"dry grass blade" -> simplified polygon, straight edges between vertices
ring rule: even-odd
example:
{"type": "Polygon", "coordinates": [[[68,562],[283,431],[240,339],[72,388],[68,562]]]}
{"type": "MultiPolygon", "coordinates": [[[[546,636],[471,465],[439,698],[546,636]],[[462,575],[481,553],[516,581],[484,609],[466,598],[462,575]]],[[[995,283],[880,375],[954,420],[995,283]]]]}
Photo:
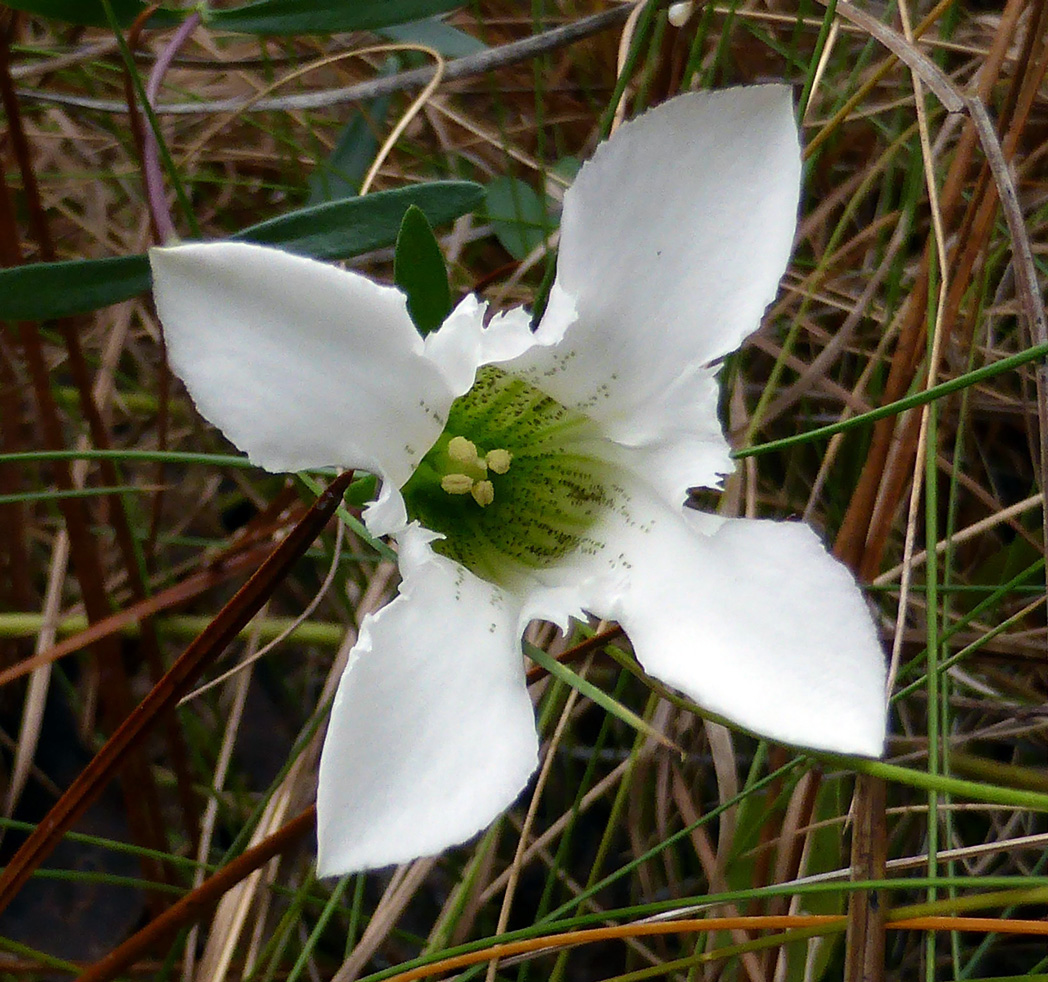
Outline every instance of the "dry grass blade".
{"type": "Polygon", "coordinates": [[[174,904],[140,931],[81,974],[76,982],[107,982],[128,969],[181,928],[201,918],[233,888],[273,859],[294,846],[315,827],[315,807],[311,807],[262,841],[251,847],[174,904]]]}
{"type": "Polygon", "coordinates": [[[121,725],[19,849],[0,876],[0,911],[8,905],[22,886],[79,816],[84,813],[119,767],[126,754],[149,729],[162,721],[181,696],[185,694],[207,664],[216,658],[266,601],[292,564],[298,560],[334,514],[352,480],[352,472],[345,472],[333,480],[302,519],[199,637],[187,649],[121,725]]]}
{"type": "MultiPolygon", "coordinates": [[[[32,154],[10,75],[10,42],[5,25],[0,22],[0,94],[7,117],[9,138],[23,183],[31,233],[41,255],[46,259],[54,259],[54,248],[32,160],[32,154]]],[[[62,496],[58,501],[69,533],[72,562],[89,620],[102,620],[110,611],[100,547],[91,530],[88,511],[83,499],[62,496]]],[[[126,754],[127,782],[121,788],[135,839],[156,851],[166,851],[166,837],[155,783],[137,746],[126,754]],[[129,783],[135,784],[136,792],[130,792],[129,783]]],[[[21,346],[31,381],[43,441],[50,450],[64,449],[63,420],[51,388],[42,330],[33,322],[19,323],[21,346]]],[[[127,714],[132,703],[130,685],[118,646],[112,638],[100,638],[95,647],[102,684],[101,712],[111,732],[127,714]]],[[[96,405],[81,341],[72,323],[60,320],[58,327],[81,409],[93,434],[104,447],[109,440],[96,405]]],[[[6,173],[0,188],[0,258],[6,266],[23,264],[24,254],[6,173]]],[[[129,531],[122,515],[122,504],[115,495],[112,500],[117,512],[114,523],[117,538],[131,567],[127,574],[137,583],[129,531]]],[[[74,491],[76,483],[70,466],[64,461],[54,461],[55,482],[62,491],[74,491]]],[[[165,880],[170,874],[149,857],[143,856],[142,867],[148,878],[165,880]]],[[[150,895],[151,908],[159,911],[163,902],[158,895],[150,895]]],[[[117,484],[112,467],[107,469],[110,487],[117,484]]],[[[159,658],[155,644],[152,649],[154,667],[159,667],[159,658]]]]}
{"type": "Polygon", "coordinates": [[[186,578],[174,585],[90,625],[87,629],[53,645],[29,658],[0,671],[0,687],[33,671],[89,646],[101,639],[115,635],[128,626],[161,612],[173,609],[208,590],[256,567],[271,550],[267,548],[257,548],[212,564],[207,569],[186,578]]]}
{"type": "Polygon", "coordinates": [[[965,108],[965,101],[942,70],[907,39],[893,30],[876,18],[847,0],[838,0],[834,7],[837,14],[851,21],[885,45],[902,61],[910,67],[929,87],[950,113],[960,113],[965,108]]]}

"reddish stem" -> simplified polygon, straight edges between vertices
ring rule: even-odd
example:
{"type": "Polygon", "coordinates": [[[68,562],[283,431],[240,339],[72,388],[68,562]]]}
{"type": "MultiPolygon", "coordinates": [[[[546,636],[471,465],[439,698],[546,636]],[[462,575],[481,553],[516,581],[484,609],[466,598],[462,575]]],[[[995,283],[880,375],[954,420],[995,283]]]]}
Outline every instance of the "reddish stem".
{"type": "MultiPolygon", "coordinates": [[[[167,243],[178,237],[167,205],[162,172],[159,159],[158,138],[152,126],[146,126],[143,135],[143,167],[148,203],[161,244],[167,243]]],[[[147,80],[146,93],[150,106],[155,109],[163,79],[180,49],[201,21],[199,13],[193,12],[176,30],[169,43],[160,53],[147,80]]]]}

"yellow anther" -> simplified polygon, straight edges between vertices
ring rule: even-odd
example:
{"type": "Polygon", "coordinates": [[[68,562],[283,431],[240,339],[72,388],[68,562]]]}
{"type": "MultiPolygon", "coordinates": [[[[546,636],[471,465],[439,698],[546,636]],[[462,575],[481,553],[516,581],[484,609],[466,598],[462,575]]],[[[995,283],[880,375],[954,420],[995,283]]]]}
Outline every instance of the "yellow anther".
{"type": "Polygon", "coordinates": [[[478,461],[478,452],[474,443],[462,436],[455,436],[449,441],[447,449],[448,456],[454,461],[466,465],[476,465],[478,461]]]}
{"type": "Polygon", "coordinates": [[[487,453],[486,458],[486,464],[493,472],[500,475],[504,474],[508,471],[512,458],[512,454],[504,449],[495,449],[487,453]]]}
{"type": "Polygon", "coordinates": [[[441,486],[444,491],[450,494],[459,495],[470,493],[474,488],[474,482],[472,478],[464,474],[455,473],[446,475],[441,478],[441,486]]]}
{"type": "Polygon", "coordinates": [[[484,507],[492,503],[494,499],[494,488],[491,482],[486,480],[482,480],[474,483],[471,489],[472,496],[479,506],[484,507]]]}

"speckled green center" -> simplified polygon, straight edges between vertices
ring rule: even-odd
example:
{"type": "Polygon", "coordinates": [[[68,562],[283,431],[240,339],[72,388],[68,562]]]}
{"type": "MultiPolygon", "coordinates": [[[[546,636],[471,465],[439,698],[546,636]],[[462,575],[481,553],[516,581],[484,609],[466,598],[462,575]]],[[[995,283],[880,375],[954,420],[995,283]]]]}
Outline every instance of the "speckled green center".
{"type": "Polygon", "coordinates": [[[471,390],[452,404],[445,429],[402,490],[410,518],[447,537],[434,543],[434,549],[496,584],[509,582],[524,569],[544,568],[579,546],[608,501],[603,478],[607,466],[579,449],[592,424],[585,416],[571,410],[520,379],[490,366],[481,369],[471,390]],[[495,492],[492,503],[482,506],[470,494],[450,494],[440,486],[444,476],[462,469],[448,454],[448,443],[457,435],[473,442],[482,454],[501,448],[512,454],[512,462],[505,474],[487,473],[495,492]]]}

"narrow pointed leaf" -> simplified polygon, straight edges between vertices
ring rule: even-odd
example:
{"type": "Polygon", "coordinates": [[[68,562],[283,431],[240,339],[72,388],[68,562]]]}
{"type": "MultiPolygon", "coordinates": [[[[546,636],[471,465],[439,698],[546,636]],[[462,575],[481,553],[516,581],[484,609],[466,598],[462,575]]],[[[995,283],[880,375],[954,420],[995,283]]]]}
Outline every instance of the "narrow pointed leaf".
{"type": "MultiPolygon", "coordinates": [[[[475,208],[483,198],[483,188],[471,182],[437,182],[336,201],[295,211],[240,231],[232,238],[263,244],[277,245],[299,254],[327,260],[346,258],[394,244],[404,215],[409,205],[417,205],[433,225],[443,224],[475,208]]],[[[134,255],[91,260],[76,260],[20,266],[0,270],[0,320],[45,320],[85,313],[135,296],[150,289],[150,273],[146,255],[134,255]]]]}
{"type": "Polygon", "coordinates": [[[298,210],[250,227],[235,234],[232,238],[262,244],[278,245],[288,251],[320,259],[339,259],[354,256],[395,243],[403,217],[409,206],[415,205],[422,210],[433,225],[444,224],[475,208],[482,199],[482,187],[470,182],[446,181],[425,184],[336,201],[298,210]]]}
{"type": "Polygon", "coordinates": [[[414,204],[405,212],[396,243],[394,269],[394,282],[407,296],[408,311],[416,328],[424,336],[441,325],[451,309],[451,300],[446,268],[441,250],[424,212],[414,204]]]}
{"type": "Polygon", "coordinates": [[[0,320],[44,320],[86,312],[130,298],[149,289],[150,275],[148,260],[144,254],[89,260],[72,260],[24,265],[0,270],[0,320]]]}
{"type": "Polygon", "coordinates": [[[268,34],[329,33],[373,29],[405,23],[448,11],[461,5],[461,0],[319,0],[258,0],[234,9],[211,11],[206,20],[212,28],[238,32],[268,34]]]}

